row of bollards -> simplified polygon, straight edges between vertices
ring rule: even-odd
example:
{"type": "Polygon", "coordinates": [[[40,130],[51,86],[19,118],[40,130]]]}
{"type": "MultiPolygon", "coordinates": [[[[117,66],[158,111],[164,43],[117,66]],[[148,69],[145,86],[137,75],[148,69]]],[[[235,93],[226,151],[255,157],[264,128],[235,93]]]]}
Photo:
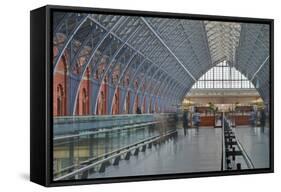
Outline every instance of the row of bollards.
{"type": "Polygon", "coordinates": [[[238,145],[235,134],[230,125],[229,122],[224,119],[224,139],[225,143],[226,165],[226,169],[229,170],[241,170],[241,163],[238,163],[236,162],[237,156],[242,155],[242,152],[239,150],[238,145]]]}
{"type": "Polygon", "coordinates": [[[106,171],[106,167],[111,166],[109,165],[118,166],[120,161],[123,160],[130,160],[131,156],[138,156],[140,152],[144,152],[148,149],[152,149],[152,147],[156,148],[165,143],[171,141],[177,136],[177,132],[174,133],[160,138],[156,140],[134,148],[135,149],[130,150],[130,148],[127,148],[127,152],[125,153],[123,153],[115,157],[110,160],[102,162],[100,165],[95,168],[92,168],[91,171],[86,171],[82,174],[79,176],[82,178],[87,178],[88,174],[91,173],[97,172],[102,173],[106,171]]]}

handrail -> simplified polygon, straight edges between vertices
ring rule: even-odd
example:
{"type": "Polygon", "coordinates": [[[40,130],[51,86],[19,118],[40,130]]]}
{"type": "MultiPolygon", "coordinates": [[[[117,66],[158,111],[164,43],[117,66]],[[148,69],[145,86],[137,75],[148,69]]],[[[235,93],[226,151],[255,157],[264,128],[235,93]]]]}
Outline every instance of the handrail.
{"type": "MultiPolygon", "coordinates": [[[[87,163],[85,162],[97,161],[95,162],[91,164],[76,170],[72,172],[62,176],[55,179],[53,180],[56,181],[61,180],[66,178],[71,177],[77,174],[88,170],[94,167],[95,166],[105,162],[114,158],[122,155],[130,151],[143,146],[147,144],[151,143],[163,137],[165,137],[172,134],[176,132],[177,131],[169,131],[167,134],[155,136],[140,141],[115,150],[110,152],[91,159],[89,159],[81,163],[82,164],[87,163]],[[102,160],[96,161],[101,158],[103,158],[102,160]]],[[[70,166],[69,169],[70,169],[76,166],[70,166]]]]}
{"type": "MultiPolygon", "coordinates": [[[[142,143],[149,140],[153,139],[159,136],[159,135],[157,136],[153,136],[146,139],[144,139],[138,142],[128,145],[125,146],[115,150],[111,151],[107,153],[105,153],[96,157],[89,159],[86,160],[81,163],[82,164],[89,162],[99,160],[97,159],[103,158],[110,155],[118,152],[118,151],[126,149],[132,146],[134,146],[140,143],[142,143]]],[[[54,173],[57,174],[59,174],[60,173],[68,170],[74,167],[80,166],[78,165],[73,165],[68,167],[67,167],[63,169],[58,172],[54,173]]]]}
{"type": "Polygon", "coordinates": [[[73,120],[77,121],[78,119],[83,121],[92,120],[97,120],[101,119],[104,120],[104,118],[112,118],[112,117],[116,119],[123,118],[128,118],[143,117],[147,117],[164,115],[167,116],[175,114],[173,113],[144,113],[142,114],[124,114],[106,115],[89,115],[71,116],[57,116],[53,117],[53,120],[57,123],[61,123],[58,121],[62,120],[66,120],[65,119],[72,121],[70,120],[74,121],[73,120]]]}
{"type": "MultiPolygon", "coordinates": [[[[85,132],[84,132],[77,134],[66,135],[54,137],[53,139],[54,141],[66,139],[78,137],[82,136],[93,135],[97,134],[110,132],[115,131],[128,129],[132,127],[132,125],[124,125],[124,126],[116,128],[108,129],[99,131],[85,132]]],[[[136,124],[134,127],[134,128],[139,127],[150,125],[157,124],[160,122],[158,121],[154,121],[152,122],[136,124]]]]}
{"type": "Polygon", "coordinates": [[[100,129],[110,129],[114,127],[120,127],[120,125],[125,126],[132,126],[136,124],[152,122],[157,121],[160,119],[164,118],[168,121],[173,118],[171,112],[166,114],[131,114],[130,116],[126,115],[106,116],[78,116],[70,117],[66,116],[54,118],[53,123],[54,123],[53,134],[57,137],[67,135],[74,135],[79,133],[77,132],[81,132],[94,131],[100,129]]]}

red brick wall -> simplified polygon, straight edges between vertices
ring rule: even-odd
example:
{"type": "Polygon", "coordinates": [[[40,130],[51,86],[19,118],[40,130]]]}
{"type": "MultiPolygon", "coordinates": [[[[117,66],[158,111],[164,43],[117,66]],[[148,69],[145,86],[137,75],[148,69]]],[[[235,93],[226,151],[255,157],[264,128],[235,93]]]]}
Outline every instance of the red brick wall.
{"type": "Polygon", "coordinates": [[[128,114],[130,113],[130,108],[129,110],[130,106],[130,100],[131,94],[129,90],[127,94],[126,101],[125,100],[126,104],[126,109],[125,113],[128,114]]]}
{"type": "Polygon", "coordinates": [[[139,97],[137,93],[135,100],[133,113],[136,113],[138,107],[139,97]]]}
{"type": "Polygon", "coordinates": [[[115,114],[119,114],[119,103],[120,97],[119,88],[117,88],[117,89],[114,96],[113,101],[112,112],[113,116],[115,114]]]}
{"type": "MultiPolygon", "coordinates": [[[[67,58],[66,55],[63,55],[56,68],[55,72],[53,76],[53,115],[56,116],[60,116],[67,115],[67,73],[66,62],[67,58]],[[59,104],[58,100],[60,100],[61,104],[59,104]]],[[[54,55],[56,55],[58,51],[56,50],[58,49],[54,48],[54,55]]]]}
{"type": "Polygon", "coordinates": [[[91,94],[90,87],[90,83],[89,79],[90,75],[89,69],[87,68],[86,72],[83,78],[82,79],[82,83],[81,81],[79,92],[77,97],[76,106],[76,115],[89,115],[90,99],[91,97],[90,92],[91,94]]]}
{"type": "Polygon", "coordinates": [[[107,83],[103,82],[101,86],[101,88],[98,100],[97,110],[96,114],[101,115],[106,115],[107,113],[107,104],[106,99],[107,101],[106,97],[107,99],[107,83]]]}
{"type": "MultiPolygon", "coordinates": [[[[65,52],[58,64],[55,72],[53,78],[53,116],[69,115],[67,106],[68,98],[67,99],[68,92],[67,87],[68,75],[67,68],[68,57],[67,52],[65,52]]],[[[91,96],[90,75],[91,77],[90,71],[88,67],[84,76],[81,81],[77,97],[76,105],[74,110],[76,115],[90,115],[90,108],[92,104],[90,100],[91,96]]],[[[105,115],[110,113],[107,111],[108,105],[107,101],[108,93],[108,84],[109,79],[105,77],[105,79],[101,86],[97,104],[96,111],[91,112],[100,115],[105,115]]],[[[124,113],[129,113],[130,104],[133,104],[133,113],[137,113],[136,112],[140,97],[137,94],[133,102],[130,97],[131,94],[129,90],[124,104],[128,106],[124,113]]],[[[112,102],[112,114],[120,114],[120,91],[118,87],[112,102]]],[[[142,113],[145,113],[147,108],[149,111],[147,112],[152,112],[151,99],[149,98],[143,98],[142,106],[140,106],[142,113]],[[146,99],[150,99],[147,105],[146,103],[146,99]]],[[[101,61],[98,70],[94,73],[94,78],[98,79],[97,75],[103,70],[105,65],[101,61]]],[[[124,79],[124,83],[125,87],[128,87],[130,82],[130,78],[127,74],[124,79]]],[[[118,80],[119,70],[118,68],[113,72],[118,80]]],[[[134,86],[135,90],[138,90],[138,82],[136,81],[134,86]]],[[[54,47],[54,55],[58,55],[58,50],[54,47]]],[[[155,112],[158,112],[158,105],[156,101],[155,112]]],[[[142,85],[142,89],[143,91],[146,85],[142,85]]]]}

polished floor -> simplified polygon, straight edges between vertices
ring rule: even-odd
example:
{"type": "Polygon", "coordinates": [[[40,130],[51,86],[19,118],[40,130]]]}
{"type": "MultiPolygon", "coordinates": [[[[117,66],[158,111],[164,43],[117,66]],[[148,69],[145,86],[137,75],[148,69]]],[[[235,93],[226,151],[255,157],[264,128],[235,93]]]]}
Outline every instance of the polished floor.
{"type": "Polygon", "coordinates": [[[141,153],[137,156],[132,156],[129,161],[124,160],[120,162],[119,166],[109,166],[104,173],[95,173],[89,176],[90,178],[111,177],[141,175],[166,174],[169,173],[197,172],[210,171],[219,171],[221,167],[221,128],[205,128],[200,130],[193,129],[189,129],[185,136],[183,129],[178,129],[178,137],[160,145],[147,150],[143,153],[141,153]]]}
{"type": "Polygon", "coordinates": [[[264,132],[262,131],[260,127],[250,128],[252,127],[238,127],[234,130],[236,131],[236,135],[238,138],[241,144],[251,160],[254,166],[254,168],[269,168],[269,153],[270,149],[269,144],[269,129],[265,128],[264,132]]]}
{"type": "MultiPolygon", "coordinates": [[[[221,171],[221,154],[222,150],[221,141],[221,128],[213,128],[188,129],[185,134],[182,128],[177,129],[178,131],[178,136],[174,139],[148,149],[137,156],[131,156],[130,160],[121,160],[119,166],[109,166],[104,173],[94,173],[88,176],[89,178],[112,177],[143,175],[151,175],[160,174],[196,172],[217,171],[221,171]]],[[[267,168],[269,165],[269,130],[266,128],[264,133],[258,128],[240,127],[235,129],[237,137],[253,163],[255,168],[267,168]]]]}

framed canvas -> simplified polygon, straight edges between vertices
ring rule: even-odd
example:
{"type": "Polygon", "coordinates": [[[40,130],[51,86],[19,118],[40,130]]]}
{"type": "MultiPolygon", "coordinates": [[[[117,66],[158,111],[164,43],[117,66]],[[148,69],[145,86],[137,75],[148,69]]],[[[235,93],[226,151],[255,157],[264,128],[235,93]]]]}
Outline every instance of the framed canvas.
{"type": "Polygon", "coordinates": [[[172,13],[57,6],[49,5],[31,11],[31,56],[31,108],[30,177],[31,181],[46,186],[53,186],[104,183],[213,176],[237,175],[273,172],[273,38],[273,19],[267,19],[201,15],[172,13]]]}

